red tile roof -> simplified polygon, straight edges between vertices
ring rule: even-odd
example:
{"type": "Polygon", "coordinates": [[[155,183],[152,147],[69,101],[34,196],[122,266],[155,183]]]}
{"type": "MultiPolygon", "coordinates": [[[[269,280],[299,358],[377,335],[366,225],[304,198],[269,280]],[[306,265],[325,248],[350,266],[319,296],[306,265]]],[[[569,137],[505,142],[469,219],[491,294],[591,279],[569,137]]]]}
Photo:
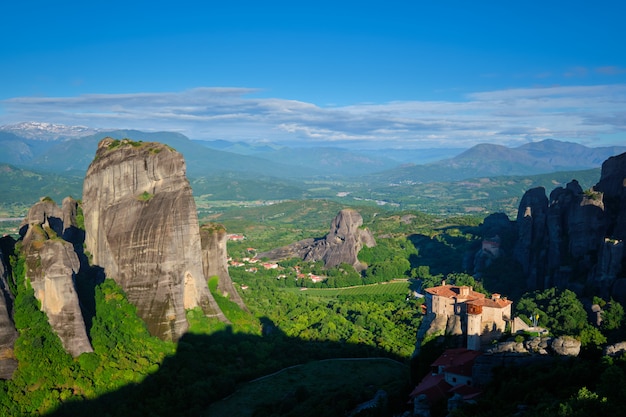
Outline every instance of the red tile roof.
{"type": "Polygon", "coordinates": [[[447,397],[447,392],[453,387],[445,381],[445,376],[442,374],[432,375],[434,374],[429,374],[422,379],[422,380],[413,390],[410,395],[411,398],[417,397],[418,395],[425,394],[430,402],[433,403],[438,401],[447,397]]]}
{"type": "Polygon", "coordinates": [[[481,352],[458,347],[457,349],[448,349],[436,360],[430,365],[434,367],[444,367],[444,372],[448,372],[466,376],[471,376],[471,369],[476,358],[481,355],[481,352]]]}

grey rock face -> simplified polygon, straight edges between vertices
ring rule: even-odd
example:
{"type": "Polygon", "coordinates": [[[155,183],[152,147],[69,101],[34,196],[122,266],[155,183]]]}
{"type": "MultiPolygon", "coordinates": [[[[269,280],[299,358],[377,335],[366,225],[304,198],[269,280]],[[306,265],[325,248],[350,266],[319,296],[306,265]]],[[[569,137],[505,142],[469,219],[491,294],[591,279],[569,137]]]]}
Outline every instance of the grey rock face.
{"type": "Polygon", "coordinates": [[[523,196],[519,206],[517,219],[519,239],[514,252],[515,257],[521,264],[527,279],[529,287],[534,288],[538,286],[538,282],[544,277],[544,273],[542,260],[546,258],[545,248],[548,201],[543,187],[539,187],[528,190],[523,196]]]}
{"type": "Polygon", "coordinates": [[[602,165],[601,178],[594,188],[597,191],[603,193],[603,200],[606,210],[609,226],[607,232],[607,236],[622,241],[626,240],[626,153],[609,158],[602,165]]]}
{"type": "Polygon", "coordinates": [[[17,367],[17,362],[13,354],[14,343],[18,335],[11,317],[10,310],[10,306],[13,300],[8,287],[8,269],[4,262],[5,257],[1,248],[0,250],[0,379],[10,379],[14,371],[17,367]]]}
{"type": "Polygon", "coordinates": [[[235,288],[228,271],[227,240],[226,230],[222,225],[216,224],[206,224],[201,226],[200,231],[203,267],[205,275],[208,279],[213,276],[218,276],[218,284],[217,288],[220,293],[227,296],[230,300],[238,304],[242,309],[247,310],[242,298],[235,288]]]}
{"type": "Polygon", "coordinates": [[[603,297],[616,296],[620,302],[626,301],[618,282],[625,277],[623,267],[626,263],[626,252],[623,247],[626,236],[626,153],[609,159],[603,164],[601,180],[591,190],[583,191],[577,181],[573,180],[565,188],[559,187],[552,191],[549,200],[545,198],[544,188],[537,188],[527,191],[520,204],[517,217],[518,239],[515,249],[515,257],[520,263],[527,278],[528,289],[539,289],[554,286],[569,287],[573,277],[586,279],[586,283],[594,285],[603,297]]]}
{"type": "Polygon", "coordinates": [[[23,227],[23,249],[26,255],[26,276],[33,288],[36,298],[41,302],[41,308],[46,314],[52,328],[60,338],[65,349],[73,356],[77,356],[84,352],[91,352],[92,348],[89,341],[74,284],[74,279],[80,268],[80,262],[72,244],[60,238],[64,228],[62,220],[63,214],[56,204],[48,200],[42,200],[31,208],[25,222],[29,222],[23,227]]]}
{"type": "Polygon", "coordinates": [[[604,355],[613,356],[617,356],[623,354],[626,350],[626,341],[625,341],[614,344],[610,345],[609,345],[604,348],[604,355]]]}
{"type": "Polygon", "coordinates": [[[563,337],[558,337],[553,340],[551,346],[552,350],[557,354],[565,356],[579,356],[581,346],[581,342],[577,340],[572,337],[566,336],[561,336],[563,337]]]}
{"type": "Polygon", "coordinates": [[[306,239],[287,246],[259,254],[259,258],[266,257],[274,260],[287,259],[293,257],[299,257],[306,261],[314,261],[323,260],[326,267],[333,267],[345,263],[352,265],[358,271],[365,269],[365,265],[361,264],[357,257],[358,253],[363,246],[372,247],[376,245],[375,239],[369,230],[361,228],[363,220],[360,214],[352,209],[343,209],[332,221],[329,233],[323,239],[306,239]]]}
{"type": "Polygon", "coordinates": [[[84,182],[83,197],[87,249],[93,254],[93,263],[103,267],[106,275],[120,284],[152,334],[166,340],[177,340],[188,329],[184,310],[200,306],[207,315],[225,319],[209,291],[203,271],[200,236],[196,208],[189,183],[185,175],[185,163],[181,154],[160,143],[139,143],[126,140],[116,141],[108,137],[100,142],[94,161],[90,165],[84,182]]]}

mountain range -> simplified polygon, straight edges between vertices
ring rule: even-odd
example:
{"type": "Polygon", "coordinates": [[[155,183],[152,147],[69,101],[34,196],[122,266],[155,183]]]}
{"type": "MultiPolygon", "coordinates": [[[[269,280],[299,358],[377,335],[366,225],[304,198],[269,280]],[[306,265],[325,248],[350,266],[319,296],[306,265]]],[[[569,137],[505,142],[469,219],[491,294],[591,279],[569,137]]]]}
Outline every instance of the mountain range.
{"type": "Polygon", "coordinates": [[[319,146],[298,147],[264,143],[231,142],[220,140],[206,141],[192,140],[177,132],[145,132],[134,130],[99,130],[81,126],[68,126],[32,122],[0,126],[0,162],[9,163],[20,168],[35,169],[40,172],[84,174],[101,139],[108,136],[117,139],[129,138],[138,141],[156,141],[167,144],[184,154],[188,175],[193,178],[230,173],[246,174],[255,178],[259,176],[292,179],[338,178],[345,179],[367,175],[369,180],[429,182],[438,181],[453,181],[484,176],[515,175],[529,175],[560,171],[582,170],[599,167],[606,158],[626,151],[626,146],[597,147],[593,148],[575,143],[548,139],[511,148],[500,145],[484,143],[468,149],[399,149],[356,150],[341,147],[319,146]]]}
{"type": "MultiPolygon", "coordinates": [[[[454,204],[453,212],[467,211],[458,204],[492,210],[505,195],[519,195],[516,185],[529,186],[545,180],[564,184],[573,178],[579,178],[585,184],[590,169],[599,169],[602,162],[611,156],[626,152],[626,146],[598,147],[594,148],[574,143],[549,139],[512,148],[494,144],[480,144],[468,149],[367,149],[355,150],[342,147],[332,147],[318,143],[301,146],[266,143],[232,142],[221,140],[192,140],[177,132],[146,132],[134,130],[99,130],[81,126],[67,126],[45,123],[22,123],[15,125],[0,126],[0,169],[4,174],[0,180],[0,201],[6,212],[17,212],[21,209],[7,209],[7,203],[28,206],[45,194],[56,200],[68,195],[80,198],[82,181],[100,140],[106,137],[167,144],[183,154],[194,195],[210,201],[241,201],[319,198],[327,199],[350,195],[350,199],[401,203],[402,208],[431,209],[434,194],[445,198],[435,199],[444,205],[454,204]],[[535,176],[549,173],[562,173],[559,178],[539,178],[535,176]],[[475,203],[486,198],[494,204],[475,203]],[[456,197],[459,191],[463,197],[460,201],[456,197]]],[[[503,212],[515,206],[518,202],[511,200],[503,212]]],[[[451,210],[439,206],[437,212],[451,210]]]]}

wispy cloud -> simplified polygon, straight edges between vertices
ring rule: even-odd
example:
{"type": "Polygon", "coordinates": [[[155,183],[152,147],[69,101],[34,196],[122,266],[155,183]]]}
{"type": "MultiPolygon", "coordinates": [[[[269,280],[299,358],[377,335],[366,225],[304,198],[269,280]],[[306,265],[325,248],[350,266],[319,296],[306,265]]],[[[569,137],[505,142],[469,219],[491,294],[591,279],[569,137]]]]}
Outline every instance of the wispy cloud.
{"type": "Polygon", "coordinates": [[[123,94],[92,94],[73,97],[17,97],[0,101],[0,125],[32,120],[104,128],[128,128],[153,131],[164,130],[181,132],[194,139],[219,139],[261,141],[313,141],[373,143],[378,145],[416,147],[451,146],[469,146],[483,142],[513,145],[548,138],[573,140],[592,145],[603,145],[598,139],[609,134],[626,137],[626,85],[611,85],[513,89],[472,93],[459,101],[407,101],[328,107],[322,107],[306,102],[276,98],[255,98],[256,89],[240,88],[212,88],[204,87],[178,92],[123,94]]]}

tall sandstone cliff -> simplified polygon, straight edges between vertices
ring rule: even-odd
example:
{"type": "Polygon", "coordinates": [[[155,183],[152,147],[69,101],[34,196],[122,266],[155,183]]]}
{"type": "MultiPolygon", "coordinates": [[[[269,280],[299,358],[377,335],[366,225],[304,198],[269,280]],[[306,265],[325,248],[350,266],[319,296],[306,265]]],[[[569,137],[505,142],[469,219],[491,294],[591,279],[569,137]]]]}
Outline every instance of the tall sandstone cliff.
{"type": "Polygon", "coordinates": [[[52,328],[57,334],[66,350],[74,356],[92,351],[81,310],[78,296],[75,286],[75,280],[80,268],[80,262],[72,244],[62,238],[64,232],[75,226],[75,213],[70,210],[77,205],[74,199],[65,198],[63,206],[66,210],[60,209],[52,200],[43,199],[31,207],[20,228],[23,251],[26,257],[26,277],[34,290],[35,296],[41,304],[41,308],[46,314],[52,328]]]}
{"type": "Polygon", "coordinates": [[[94,161],[90,165],[84,182],[83,199],[87,250],[93,254],[93,263],[104,268],[105,274],[120,284],[127,294],[129,301],[137,307],[138,315],[146,322],[150,333],[166,340],[177,340],[188,329],[184,310],[200,306],[207,315],[226,320],[209,291],[203,270],[201,244],[196,208],[191,189],[185,174],[185,163],[182,155],[166,145],[105,138],[99,144],[94,161]]]}
{"type": "Polygon", "coordinates": [[[586,285],[597,288],[604,297],[613,296],[626,302],[626,253],[623,248],[626,237],[626,153],[608,159],[603,163],[600,181],[591,190],[583,191],[575,179],[564,187],[557,187],[547,199],[543,187],[527,190],[520,203],[517,218],[519,236],[514,255],[522,266],[527,279],[528,287],[533,289],[557,286],[579,289],[586,285]]]}
{"type": "Polygon", "coordinates": [[[228,272],[227,239],[226,229],[222,225],[213,223],[202,224],[200,229],[204,274],[208,279],[214,276],[218,276],[218,284],[217,289],[219,293],[227,297],[232,301],[238,304],[243,310],[247,310],[242,298],[235,288],[228,272]]]}
{"type": "Polygon", "coordinates": [[[18,365],[13,353],[14,345],[17,336],[17,332],[12,319],[11,308],[13,301],[13,297],[9,287],[9,261],[8,254],[13,252],[14,241],[10,236],[0,238],[0,379],[10,379],[18,365]]]}
{"type": "Polygon", "coordinates": [[[287,246],[275,249],[268,252],[258,254],[259,259],[265,257],[276,260],[298,257],[306,261],[314,261],[323,260],[325,267],[333,267],[345,263],[351,265],[359,272],[366,267],[358,260],[357,255],[363,246],[372,247],[376,245],[375,239],[369,230],[361,228],[363,221],[362,217],[355,209],[342,209],[332,221],[329,233],[323,239],[306,239],[287,246]]]}

